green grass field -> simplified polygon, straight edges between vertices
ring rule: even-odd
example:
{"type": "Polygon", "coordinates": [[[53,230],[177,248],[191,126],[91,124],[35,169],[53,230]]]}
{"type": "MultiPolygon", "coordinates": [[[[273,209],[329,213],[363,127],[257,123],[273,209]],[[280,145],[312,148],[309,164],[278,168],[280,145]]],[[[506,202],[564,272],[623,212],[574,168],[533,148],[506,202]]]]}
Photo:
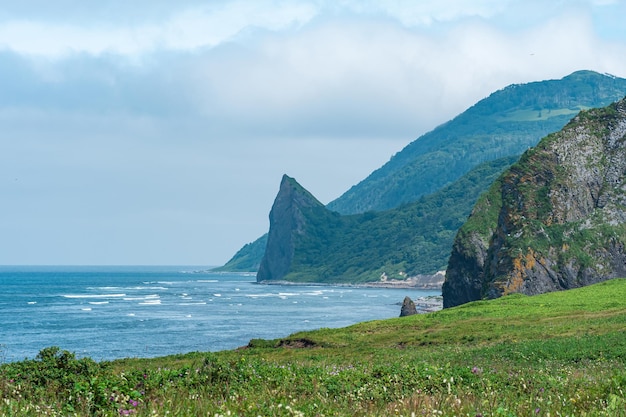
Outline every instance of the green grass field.
{"type": "Polygon", "coordinates": [[[498,122],[515,122],[534,121],[545,120],[559,116],[568,116],[573,117],[581,111],[590,108],[583,106],[578,106],[575,108],[545,109],[529,109],[519,110],[507,113],[506,116],[498,118],[498,122]]]}
{"type": "Polygon", "coordinates": [[[362,323],[344,329],[327,329],[298,333],[279,340],[252,340],[247,348],[215,353],[194,353],[151,359],[129,359],[98,363],[55,348],[43,350],[37,359],[5,364],[0,367],[0,414],[4,416],[40,415],[227,416],[483,416],[626,416],[626,280],[619,279],[580,289],[531,297],[514,295],[491,301],[481,301],[438,312],[395,319],[362,323]]]}

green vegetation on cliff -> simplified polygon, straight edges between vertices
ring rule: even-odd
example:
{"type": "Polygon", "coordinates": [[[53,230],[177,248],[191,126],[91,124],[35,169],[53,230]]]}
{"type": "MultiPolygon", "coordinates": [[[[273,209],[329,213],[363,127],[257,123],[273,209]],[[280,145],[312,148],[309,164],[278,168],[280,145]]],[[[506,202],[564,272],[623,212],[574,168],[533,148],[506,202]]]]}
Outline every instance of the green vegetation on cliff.
{"type": "MultiPolygon", "coordinates": [[[[291,233],[290,248],[268,245],[265,257],[269,259],[276,257],[282,261],[287,253],[293,253],[291,264],[281,276],[266,277],[264,273],[257,276],[261,280],[285,280],[299,282],[338,282],[354,283],[380,280],[383,274],[392,279],[401,279],[422,274],[432,274],[445,268],[454,236],[469,214],[474,203],[482,191],[516,160],[513,156],[482,164],[452,184],[433,194],[392,210],[345,216],[341,216],[321,206],[314,206],[301,209],[303,220],[298,226],[298,232],[291,233]]],[[[280,223],[291,222],[284,214],[271,224],[271,229],[285,227],[280,223]]]]}
{"type": "Polygon", "coordinates": [[[491,298],[514,292],[532,294],[578,287],[608,279],[626,275],[626,225],[626,191],[623,185],[626,181],[626,98],[603,108],[583,111],[560,131],[546,137],[534,148],[529,150],[499,178],[479,201],[468,220],[455,239],[443,291],[445,307],[487,297],[491,298]]]}
{"type": "Polygon", "coordinates": [[[476,302],[434,313],[363,323],[344,328],[302,332],[278,340],[252,340],[246,348],[216,353],[192,353],[152,359],[129,359],[98,363],[55,348],[44,349],[37,359],[0,365],[0,414],[8,416],[109,416],[132,415],[138,417],[160,415],[185,416],[259,416],[411,416],[598,416],[617,417],[626,415],[626,306],[626,281],[618,279],[580,289],[531,297],[516,294],[495,300],[476,302]]]}

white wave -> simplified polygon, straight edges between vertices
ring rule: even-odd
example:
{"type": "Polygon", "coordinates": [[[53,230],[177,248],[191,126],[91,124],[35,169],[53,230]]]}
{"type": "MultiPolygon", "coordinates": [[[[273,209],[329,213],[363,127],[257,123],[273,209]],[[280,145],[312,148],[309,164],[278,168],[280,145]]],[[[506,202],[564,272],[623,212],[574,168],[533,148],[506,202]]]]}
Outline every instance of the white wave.
{"type": "Polygon", "coordinates": [[[189,314],[184,317],[188,318],[191,318],[192,316],[193,315],[189,314]]]}
{"type": "Polygon", "coordinates": [[[123,293],[119,293],[121,294],[75,294],[61,295],[65,298],[75,299],[90,298],[113,298],[124,297],[127,295],[123,293]]]}
{"type": "Polygon", "coordinates": [[[217,280],[197,280],[193,282],[204,283],[215,283],[220,281],[217,280]]]}
{"type": "Polygon", "coordinates": [[[121,289],[126,290],[167,290],[171,289],[166,287],[160,286],[137,286],[133,287],[124,287],[121,289]]]}
{"type": "Polygon", "coordinates": [[[128,313],[127,316],[134,317],[135,315],[135,313],[128,313]]]}
{"type": "Polygon", "coordinates": [[[179,303],[178,305],[182,306],[199,305],[206,305],[206,302],[192,302],[190,303],[179,303]]]}
{"type": "Polygon", "coordinates": [[[212,294],[216,297],[221,297],[222,295],[218,293],[212,294]]]}
{"type": "Polygon", "coordinates": [[[85,311],[90,311],[93,309],[91,308],[90,308],[86,307],[88,308],[83,308],[80,310],[85,311]]]}
{"type": "Polygon", "coordinates": [[[249,298],[263,298],[267,297],[276,296],[276,294],[270,293],[264,293],[262,294],[246,294],[245,296],[249,298]]]}
{"type": "Polygon", "coordinates": [[[258,298],[273,297],[277,297],[281,299],[286,299],[291,296],[297,296],[301,294],[295,293],[284,293],[280,292],[282,293],[271,293],[251,294],[246,294],[245,296],[249,298],[258,298]]]}
{"type": "Polygon", "coordinates": [[[26,304],[33,305],[38,303],[35,301],[30,301],[26,304]]]}
{"type": "Polygon", "coordinates": [[[323,291],[319,290],[318,291],[314,291],[303,293],[303,295],[312,296],[316,296],[323,295],[323,291]]]}
{"type": "Polygon", "coordinates": [[[157,299],[161,297],[157,294],[150,294],[152,295],[147,295],[143,298],[148,299],[157,299]]]}
{"type": "Polygon", "coordinates": [[[146,301],[138,303],[140,305],[159,305],[161,304],[161,300],[146,300],[146,301]]]}
{"type": "Polygon", "coordinates": [[[97,302],[89,302],[89,304],[94,305],[110,304],[109,303],[108,301],[99,301],[97,302]]]}
{"type": "Polygon", "coordinates": [[[172,281],[158,281],[155,283],[163,285],[173,285],[176,283],[172,281]]]}
{"type": "Polygon", "coordinates": [[[142,301],[146,299],[143,297],[124,297],[123,300],[126,301],[142,301]]]}

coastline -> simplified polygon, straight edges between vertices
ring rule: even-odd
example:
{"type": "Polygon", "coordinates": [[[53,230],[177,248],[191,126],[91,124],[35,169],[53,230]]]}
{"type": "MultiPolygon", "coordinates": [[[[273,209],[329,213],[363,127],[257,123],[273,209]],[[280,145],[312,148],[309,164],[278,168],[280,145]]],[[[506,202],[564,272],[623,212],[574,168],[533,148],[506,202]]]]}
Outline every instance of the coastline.
{"type": "Polygon", "coordinates": [[[343,283],[297,282],[281,280],[271,280],[257,281],[258,284],[265,285],[282,285],[287,286],[291,285],[312,286],[334,286],[366,288],[386,288],[409,289],[432,290],[441,290],[445,277],[445,271],[440,271],[432,275],[419,275],[407,278],[403,280],[392,279],[388,279],[384,275],[379,281],[375,281],[358,283],[343,283]]]}
{"type": "Polygon", "coordinates": [[[409,289],[430,290],[441,290],[442,286],[441,284],[414,284],[409,282],[399,281],[374,282],[356,283],[330,283],[308,282],[297,282],[277,280],[267,280],[254,283],[261,285],[302,286],[309,286],[313,287],[317,286],[340,287],[367,288],[409,289]]]}
{"type": "MultiPolygon", "coordinates": [[[[318,286],[329,287],[368,288],[382,288],[395,289],[418,290],[436,290],[441,291],[444,274],[438,273],[431,276],[412,277],[406,280],[383,280],[374,282],[358,283],[326,283],[304,282],[295,282],[278,280],[274,281],[267,281],[255,282],[260,285],[303,286],[320,287],[318,286]]],[[[443,298],[441,294],[436,296],[419,297],[413,300],[418,311],[418,314],[428,313],[438,311],[443,309],[443,298]]],[[[403,302],[398,302],[397,305],[401,306],[403,302]]]]}

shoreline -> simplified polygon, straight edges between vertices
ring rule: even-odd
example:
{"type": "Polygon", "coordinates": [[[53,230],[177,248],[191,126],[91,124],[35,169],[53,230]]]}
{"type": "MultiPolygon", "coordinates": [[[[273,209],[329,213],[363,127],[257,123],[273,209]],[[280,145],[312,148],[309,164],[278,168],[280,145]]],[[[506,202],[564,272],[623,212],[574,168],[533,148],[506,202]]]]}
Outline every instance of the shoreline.
{"type": "MultiPolygon", "coordinates": [[[[286,286],[331,287],[362,288],[408,289],[406,290],[437,290],[441,291],[441,285],[433,284],[417,284],[415,280],[409,282],[395,281],[384,281],[364,283],[307,283],[302,283],[287,281],[268,281],[254,282],[259,285],[277,285],[286,286]]],[[[439,311],[443,309],[443,298],[441,294],[438,295],[424,296],[412,299],[419,314],[429,313],[439,311]]],[[[397,302],[398,307],[402,305],[402,302],[397,302]]]]}
{"type": "MultiPolygon", "coordinates": [[[[264,285],[303,286],[331,286],[342,287],[365,288],[410,289],[429,290],[441,290],[445,277],[445,272],[441,271],[432,275],[420,275],[403,280],[389,279],[384,278],[379,281],[375,281],[356,283],[334,282],[298,282],[282,280],[274,280],[254,281],[255,284],[264,285]]],[[[198,271],[201,272],[207,272],[213,274],[234,274],[244,276],[255,276],[256,272],[252,271],[244,272],[241,271],[237,272],[213,271],[198,271]]]]}
{"type": "Polygon", "coordinates": [[[440,284],[412,284],[400,281],[398,282],[377,282],[355,283],[330,283],[308,282],[303,282],[281,281],[275,280],[277,281],[267,281],[255,282],[255,284],[262,285],[302,286],[316,286],[341,287],[364,288],[376,288],[399,289],[440,290],[443,288],[440,284]]]}

